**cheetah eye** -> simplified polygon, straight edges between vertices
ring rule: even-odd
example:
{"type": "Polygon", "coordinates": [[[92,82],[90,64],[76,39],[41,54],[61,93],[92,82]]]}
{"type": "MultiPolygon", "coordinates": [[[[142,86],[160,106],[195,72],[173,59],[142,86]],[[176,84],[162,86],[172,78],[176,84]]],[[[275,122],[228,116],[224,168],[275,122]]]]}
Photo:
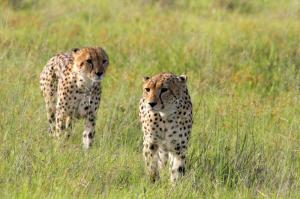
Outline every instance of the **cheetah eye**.
{"type": "Polygon", "coordinates": [[[161,93],[163,93],[169,90],[166,88],[162,88],[161,91],[161,93]]]}
{"type": "Polygon", "coordinates": [[[108,64],[108,60],[104,59],[102,64],[104,65],[108,64]]]}
{"type": "Polygon", "coordinates": [[[88,62],[86,63],[92,64],[92,60],[90,59],[85,60],[88,62]]]}
{"type": "Polygon", "coordinates": [[[145,88],[145,91],[148,92],[150,91],[150,88],[145,88]]]}
{"type": "Polygon", "coordinates": [[[86,61],[89,65],[92,70],[93,68],[93,64],[91,59],[87,59],[86,61]]]}

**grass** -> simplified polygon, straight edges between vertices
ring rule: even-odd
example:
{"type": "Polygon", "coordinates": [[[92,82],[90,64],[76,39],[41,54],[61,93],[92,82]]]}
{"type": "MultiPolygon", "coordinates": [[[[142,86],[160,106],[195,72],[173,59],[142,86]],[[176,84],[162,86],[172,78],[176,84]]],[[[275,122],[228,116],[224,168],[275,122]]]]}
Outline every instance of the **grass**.
{"type": "Polygon", "coordinates": [[[300,66],[300,4],[297,0],[259,1],[230,0],[150,1],[127,0],[79,1],[68,1],[2,0],[0,10],[0,84],[0,162],[0,198],[188,198],[300,198],[300,102],[299,98],[300,66]],[[88,153],[82,149],[81,137],[84,125],[79,121],[69,141],[58,142],[48,136],[44,103],[39,87],[38,78],[44,64],[55,53],[82,46],[104,46],[110,56],[111,64],[103,85],[103,95],[98,118],[95,145],[88,153]],[[138,101],[141,95],[142,76],[153,75],[162,71],[169,71],[179,74],[186,73],[194,107],[194,125],[188,153],[188,164],[187,175],[175,187],[170,184],[168,170],[163,170],[161,181],[152,185],[145,174],[142,153],[142,133],[138,119],[138,101]]]}

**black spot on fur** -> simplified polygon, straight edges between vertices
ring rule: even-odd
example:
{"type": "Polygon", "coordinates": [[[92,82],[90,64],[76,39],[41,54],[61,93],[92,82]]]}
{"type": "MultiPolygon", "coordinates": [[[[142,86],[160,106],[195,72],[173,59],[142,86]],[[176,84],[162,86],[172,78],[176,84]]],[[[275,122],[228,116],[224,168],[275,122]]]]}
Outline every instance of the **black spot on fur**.
{"type": "Polygon", "coordinates": [[[184,176],[185,172],[185,167],[181,166],[179,167],[178,168],[178,172],[183,174],[184,176]]]}
{"type": "Polygon", "coordinates": [[[89,139],[92,139],[94,135],[92,134],[94,133],[89,133],[88,136],[89,139]]]}
{"type": "Polygon", "coordinates": [[[151,144],[149,148],[151,149],[149,150],[153,150],[157,149],[157,145],[153,144],[151,144]]]}

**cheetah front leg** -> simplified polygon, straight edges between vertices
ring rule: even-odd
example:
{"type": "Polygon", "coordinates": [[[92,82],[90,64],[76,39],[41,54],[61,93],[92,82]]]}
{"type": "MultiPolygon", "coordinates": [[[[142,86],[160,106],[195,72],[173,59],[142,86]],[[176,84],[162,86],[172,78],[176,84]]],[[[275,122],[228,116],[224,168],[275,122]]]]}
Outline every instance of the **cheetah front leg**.
{"type": "Polygon", "coordinates": [[[95,129],[97,110],[99,109],[100,103],[100,96],[101,92],[100,88],[96,88],[95,90],[90,97],[87,97],[80,106],[82,106],[83,112],[82,110],[85,120],[85,129],[83,133],[83,144],[86,149],[90,148],[92,145],[95,134],[95,129]]]}
{"type": "Polygon", "coordinates": [[[85,129],[83,133],[83,140],[84,148],[88,149],[89,148],[92,146],[93,140],[95,133],[95,118],[96,120],[95,114],[91,113],[90,115],[89,113],[85,120],[85,129]]]}
{"type": "Polygon", "coordinates": [[[150,142],[149,144],[146,140],[144,143],[143,152],[144,157],[148,173],[150,177],[151,182],[154,182],[159,179],[158,162],[158,146],[155,144],[150,142]]]}
{"type": "Polygon", "coordinates": [[[159,168],[162,169],[167,163],[169,156],[167,150],[160,147],[158,153],[159,155],[158,156],[159,160],[158,161],[159,168]]]}
{"type": "Polygon", "coordinates": [[[61,137],[67,127],[69,120],[71,120],[71,118],[69,116],[70,109],[69,111],[67,108],[69,104],[65,99],[67,99],[67,97],[63,95],[63,90],[59,90],[58,95],[56,107],[55,122],[56,120],[55,129],[55,137],[61,137]]]}
{"type": "Polygon", "coordinates": [[[179,153],[181,154],[175,153],[171,153],[170,155],[171,163],[170,161],[171,175],[171,181],[174,182],[178,181],[183,175],[184,177],[185,171],[185,157],[184,153],[179,153]]]}

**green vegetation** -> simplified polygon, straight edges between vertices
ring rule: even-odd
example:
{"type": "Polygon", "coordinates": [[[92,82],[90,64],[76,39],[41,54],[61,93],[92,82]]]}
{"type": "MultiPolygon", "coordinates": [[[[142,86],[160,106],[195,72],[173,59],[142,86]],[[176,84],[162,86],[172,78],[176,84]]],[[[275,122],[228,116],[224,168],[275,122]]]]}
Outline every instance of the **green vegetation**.
{"type": "Polygon", "coordinates": [[[157,1],[137,0],[66,1],[4,0],[0,2],[0,146],[0,198],[161,198],[300,198],[300,101],[299,96],[300,74],[300,3],[296,0],[211,0],[173,0],[157,1]],[[81,122],[77,123],[74,133],[68,141],[58,142],[48,136],[45,108],[39,85],[39,74],[49,58],[59,52],[82,46],[104,46],[110,56],[111,64],[103,85],[103,95],[98,118],[95,145],[87,152],[82,149],[81,139],[83,127],[81,122]],[[194,107],[194,125],[189,149],[187,174],[182,181],[175,186],[170,185],[168,169],[163,170],[160,182],[151,185],[145,174],[142,153],[142,133],[138,119],[138,101],[141,95],[142,76],[153,75],[162,71],[169,71],[179,74],[187,74],[194,107]]]}

